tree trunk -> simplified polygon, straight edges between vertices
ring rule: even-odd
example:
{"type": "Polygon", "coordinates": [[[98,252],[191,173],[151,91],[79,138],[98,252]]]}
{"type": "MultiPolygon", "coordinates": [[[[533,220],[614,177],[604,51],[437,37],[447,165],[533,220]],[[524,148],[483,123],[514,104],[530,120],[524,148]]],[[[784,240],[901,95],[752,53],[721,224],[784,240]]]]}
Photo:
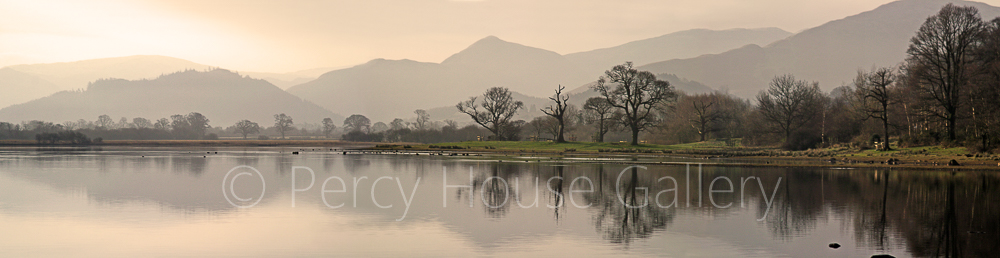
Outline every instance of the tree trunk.
{"type": "Polygon", "coordinates": [[[631,127],[632,131],[632,138],[631,145],[636,146],[634,145],[638,145],[638,141],[639,127],[637,126],[633,126],[631,127]]]}
{"type": "Polygon", "coordinates": [[[562,119],[559,119],[559,129],[557,138],[556,142],[558,143],[562,143],[566,142],[564,138],[564,123],[562,119]]]}

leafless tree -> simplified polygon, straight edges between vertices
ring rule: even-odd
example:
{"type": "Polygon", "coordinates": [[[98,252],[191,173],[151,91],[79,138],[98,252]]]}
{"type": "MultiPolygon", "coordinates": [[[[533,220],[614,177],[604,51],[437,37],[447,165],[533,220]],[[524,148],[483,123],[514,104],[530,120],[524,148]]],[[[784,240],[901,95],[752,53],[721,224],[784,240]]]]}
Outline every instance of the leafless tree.
{"type": "Polygon", "coordinates": [[[344,120],[344,124],[343,126],[346,131],[359,131],[367,133],[370,133],[371,129],[371,121],[366,117],[359,114],[355,114],[350,116],[344,120]]]}
{"type": "Polygon", "coordinates": [[[281,135],[282,139],[285,139],[285,133],[295,128],[292,126],[294,125],[293,118],[283,113],[274,115],[275,121],[274,127],[281,135]]]}
{"type": "Polygon", "coordinates": [[[954,140],[959,109],[962,104],[961,96],[968,87],[973,60],[972,52],[976,46],[985,25],[975,7],[960,7],[949,3],[937,13],[926,20],[912,39],[907,52],[908,56],[906,72],[910,80],[910,87],[924,100],[935,105],[926,105],[926,111],[946,122],[949,139],[954,140]]]}
{"type": "Polygon", "coordinates": [[[555,106],[550,106],[540,110],[547,115],[552,117],[557,121],[556,128],[557,128],[555,134],[557,143],[562,143],[566,142],[564,137],[565,127],[565,122],[564,118],[568,105],[569,96],[560,95],[565,88],[564,86],[559,85],[555,92],[556,93],[554,97],[549,97],[550,100],[554,101],[555,106]]]}
{"type": "Polygon", "coordinates": [[[324,135],[326,138],[330,138],[330,136],[336,128],[336,126],[331,118],[324,118],[322,121],[322,128],[324,135]]]}
{"type": "Polygon", "coordinates": [[[781,76],[776,76],[772,81],[768,90],[760,92],[757,97],[758,105],[758,109],[766,122],[773,124],[783,134],[786,141],[790,138],[791,134],[814,119],[820,110],[821,107],[822,95],[817,82],[813,82],[811,85],[805,81],[797,80],[791,75],[785,75],[781,76]]]}
{"type": "Polygon", "coordinates": [[[114,123],[110,116],[106,115],[100,115],[96,122],[99,129],[106,130],[111,129],[114,123]]]}
{"type": "Polygon", "coordinates": [[[610,105],[604,98],[598,97],[592,97],[586,101],[583,107],[587,122],[595,126],[597,130],[596,135],[596,142],[604,142],[605,135],[610,131],[615,130],[621,117],[620,113],[616,113],[616,108],[610,105]]]}
{"type": "Polygon", "coordinates": [[[492,87],[483,94],[483,102],[477,105],[476,101],[478,97],[471,97],[467,101],[458,103],[456,107],[459,111],[468,115],[477,123],[493,133],[496,140],[504,140],[507,136],[503,130],[510,128],[511,118],[516,114],[517,110],[523,108],[523,102],[514,100],[508,88],[500,87],[492,87]]]}
{"type": "Polygon", "coordinates": [[[252,134],[259,133],[261,127],[257,123],[247,120],[241,120],[235,124],[235,131],[243,136],[243,139],[247,139],[247,135],[252,134]]]}
{"type": "Polygon", "coordinates": [[[605,72],[605,76],[601,76],[593,90],[597,92],[612,106],[622,111],[623,115],[622,123],[632,130],[632,145],[638,145],[638,136],[640,132],[655,124],[656,116],[653,111],[654,107],[667,102],[676,101],[676,92],[668,82],[661,80],[657,80],[655,75],[651,72],[634,70],[632,62],[627,62],[622,65],[618,65],[605,72]]]}
{"type": "Polygon", "coordinates": [[[426,111],[422,109],[419,109],[414,111],[414,115],[415,113],[417,115],[415,124],[415,129],[418,130],[427,130],[429,125],[428,124],[430,120],[430,116],[426,111]]]}
{"type": "Polygon", "coordinates": [[[147,119],[140,117],[135,117],[137,118],[133,118],[133,122],[132,123],[135,128],[140,129],[144,129],[148,128],[153,127],[153,124],[147,119]]]}
{"type": "Polygon", "coordinates": [[[707,134],[716,131],[715,123],[722,119],[725,115],[720,108],[720,96],[716,93],[709,94],[700,94],[688,97],[683,101],[686,106],[682,108],[690,108],[690,115],[692,115],[688,120],[693,128],[698,132],[701,141],[705,141],[707,134]]]}
{"type": "Polygon", "coordinates": [[[892,68],[884,67],[874,68],[869,72],[860,69],[854,81],[855,87],[855,105],[862,114],[867,118],[877,119],[882,123],[883,129],[883,136],[885,140],[882,149],[889,150],[890,148],[888,143],[890,122],[889,117],[890,112],[889,108],[892,103],[891,96],[892,89],[889,87],[896,81],[896,74],[892,68]]]}

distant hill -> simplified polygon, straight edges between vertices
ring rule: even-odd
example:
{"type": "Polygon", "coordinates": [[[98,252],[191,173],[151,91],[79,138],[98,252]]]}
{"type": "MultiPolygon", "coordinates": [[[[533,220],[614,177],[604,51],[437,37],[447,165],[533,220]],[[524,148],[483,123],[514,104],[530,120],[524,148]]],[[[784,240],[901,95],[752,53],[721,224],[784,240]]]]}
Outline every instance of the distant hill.
{"type": "Polygon", "coordinates": [[[638,68],[659,73],[672,73],[678,76],[703,83],[714,88],[727,89],[735,95],[746,98],[752,98],[761,90],[767,87],[768,83],[774,76],[789,73],[800,79],[820,82],[820,86],[827,91],[852,81],[858,68],[869,69],[874,65],[881,66],[896,65],[904,60],[909,41],[927,17],[936,14],[946,3],[953,2],[957,5],[977,7],[984,20],[990,20],[1000,15],[1000,8],[976,2],[937,0],[902,0],[883,5],[873,10],[830,22],[765,46],[750,45],[718,54],[705,55],[693,58],[671,60],[644,65],[638,68]]]}
{"type": "MultiPolygon", "coordinates": [[[[151,55],[129,56],[86,60],[71,62],[16,65],[6,67],[0,70],[0,87],[9,92],[14,92],[16,96],[0,97],[0,108],[47,96],[59,91],[85,89],[89,83],[99,79],[116,78],[129,80],[152,79],[162,75],[190,69],[199,70],[211,69],[211,66],[171,57],[151,55]]],[[[247,72],[243,73],[254,77],[264,79],[277,85],[282,89],[314,79],[320,74],[332,70],[332,68],[320,68],[288,73],[273,73],[247,72]]]]}
{"type": "Polygon", "coordinates": [[[414,110],[438,106],[465,99],[469,96],[478,95],[490,87],[501,86],[533,96],[547,96],[560,84],[570,87],[574,87],[596,79],[597,75],[585,74],[562,56],[553,52],[512,43],[490,36],[476,42],[464,50],[450,57],[439,64],[419,62],[408,60],[393,60],[377,59],[361,65],[329,72],[310,82],[290,87],[288,91],[341,114],[363,114],[376,121],[389,121],[395,117],[409,117],[414,110]]]}
{"type": "Polygon", "coordinates": [[[637,65],[642,65],[654,62],[683,58],[691,58],[706,54],[712,54],[719,53],[749,44],[765,45],[791,36],[792,33],[776,28],[744,29],[717,30],[697,29],[676,32],[652,38],[629,42],[618,46],[582,52],[568,54],[564,56],[588,73],[599,73],[625,61],[631,61],[637,65]]]}
{"type": "Polygon", "coordinates": [[[164,75],[151,80],[103,79],[90,84],[86,90],[64,91],[36,100],[0,109],[0,121],[17,122],[31,120],[41,120],[59,123],[81,119],[94,120],[105,113],[117,120],[121,117],[142,117],[153,120],[176,114],[186,114],[190,112],[199,112],[208,117],[212,126],[229,126],[242,119],[249,119],[263,126],[273,125],[273,114],[285,113],[293,117],[297,123],[319,123],[322,118],[329,117],[342,122],[343,117],[290,94],[264,80],[252,78],[221,69],[203,71],[190,70],[164,75]]]}
{"type": "Polygon", "coordinates": [[[26,102],[35,99],[39,98],[48,94],[62,90],[60,87],[37,76],[25,73],[9,68],[2,68],[0,71],[0,88],[4,89],[4,94],[0,94],[0,105],[26,102]]]}

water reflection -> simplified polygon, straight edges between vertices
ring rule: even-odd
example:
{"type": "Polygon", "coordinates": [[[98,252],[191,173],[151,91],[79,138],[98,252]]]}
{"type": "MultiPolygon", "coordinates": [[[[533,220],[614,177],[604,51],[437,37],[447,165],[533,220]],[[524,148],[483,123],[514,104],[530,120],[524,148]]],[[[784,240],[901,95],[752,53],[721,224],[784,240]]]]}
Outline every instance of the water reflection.
{"type": "MultiPolygon", "coordinates": [[[[527,245],[555,245],[557,239],[580,245],[609,246],[639,253],[662,253],[662,246],[694,245],[693,239],[715,239],[709,246],[734,248],[737,254],[752,256],[765,249],[763,256],[857,256],[878,253],[923,257],[981,257],[997,255],[1000,210],[996,204],[1000,193],[996,188],[1000,178],[994,173],[904,171],[900,170],[702,167],[668,166],[630,167],[626,164],[583,164],[568,162],[502,162],[487,160],[463,160],[440,156],[348,155],[321,152],[293,155],[283,150],[223,149],[218,155],[181,149],[113,150],[96,151],[74,150],[41,150],[5,152],[0,156],[0,184],[10,189],[28,188],[66,197],[63,204],[0,190],[0,220],[25,220],[43,211],[58,218],[71,214],[90,214],[97,220],[119,211],[155,204],[169,212],[210,216],[212,220],[227,220],[231,215],[267,213],[279,224],[301,219],[300,212],[330,217],[350,216],[366,222],[351,226],[353,231],[378,230],[397,227],[412,231],[424,226],[453,234],[436,240],[475,243],[473,249],[489,254],[527,245]],[[261,168],[268,187],[260,206],[242,211],[227,203],[219,188],[224,173],[238,164],[261,168]],[[321,193],[325,179],[336,176],[345,180],[345,192],[321,193]],[[292,165],[314,168],[313,180],[303,171],[291,172],[292,165]],[[834,252],[825,247],[826,242],[840,242],[846,247],[834,252]],[[312,187],[295,193],[296,208],[290,208],[292,191],[312,187]],[[332,209],[326,205],[344,203],[346,208],[332,209]],[[373,186],[374,179],[391,177],[373,186]],[[405,201],[413,190],[412,204],[405,201]],[[470,188],[444,186],[465,184],[470,188]],[[367,180],[352,181],[364,175],[367,180]],[[70,198],[83,195],[83,201],[70,198]],[[95,205],[83,213],[78,210],[95,205]]],[[[335,234],[344,228],[319,228],[324,233],[335,234]]],[[[197,234],[199,227],[190,225],[188,233],[197,234]]],[[[161,223],[184,225],[184,220],[161,223]]],[[[706,254],[722,254],[707,249],[706,254]]]]}

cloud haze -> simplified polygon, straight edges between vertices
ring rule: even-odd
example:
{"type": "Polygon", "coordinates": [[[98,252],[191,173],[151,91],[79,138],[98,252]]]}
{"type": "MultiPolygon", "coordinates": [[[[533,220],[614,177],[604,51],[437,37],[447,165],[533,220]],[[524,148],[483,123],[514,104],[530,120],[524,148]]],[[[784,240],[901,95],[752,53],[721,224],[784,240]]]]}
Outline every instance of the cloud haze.
{"type": "MultiPolygon", "coordinates": [[[[612,46],[626,42],[693,28],[713,29],[775,27],[794,32],[871,9],[890,1],[886,0],[801,1],[795,0],[670,0],[589,1],[567,0],[550,1],[514,0],[453,1],[448,0],[358,1],[143,1],[0,1],[0,67],[24,63],[55,62],[129,55],[165,55],[238,70],[284,72],[317,67],[338,67],[358,64],[374,58],[407,59],[428,62],[439,62],[486,35],[495,35],[505,40],[550,50],[563,54],[612,46]]],[[[1000,0],[984,2],[995,5],[1000,4],[1000,0]]]]}

